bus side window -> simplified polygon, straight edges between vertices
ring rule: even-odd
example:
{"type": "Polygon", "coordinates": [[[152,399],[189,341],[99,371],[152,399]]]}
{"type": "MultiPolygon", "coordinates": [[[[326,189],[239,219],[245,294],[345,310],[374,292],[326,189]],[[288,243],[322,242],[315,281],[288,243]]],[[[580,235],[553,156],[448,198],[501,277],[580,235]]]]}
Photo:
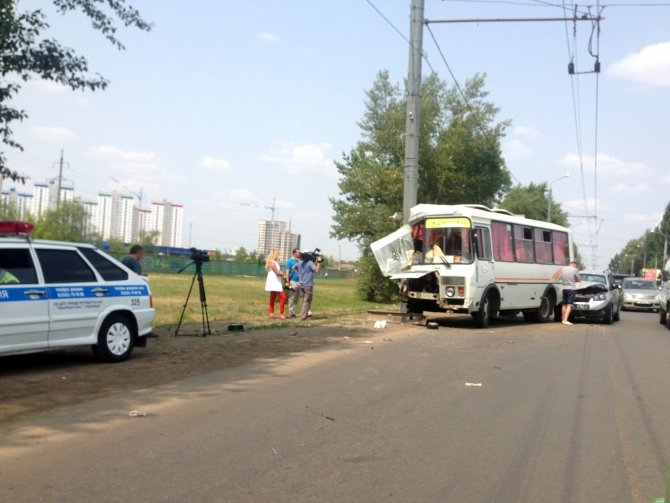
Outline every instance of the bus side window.
{"type": "Polygon", "coordinates": [[[567,233],[558,231],[552,231],[552,241],[553,263],[559,265],[567,265],[569,262],[569,241],[567,233]]]}
{"type": "Polygon", "coordinates": [[[551,231],[543,229],[535,228],[534,233],[535,252],[536,262],[540,264],[552,264],[552,254],[551,231]]]}
{"type": "Polygon", "coordinates": [[[516,262],[531,263],[535,261],[533,249],[533,241],[532,228],[516,224],[514,226],[514,238],[516,262]]]}
{"type": "Polygon", "coordinates": [[[475,251],[479,259],[486,260],[491,260],[491,249],[490,232],[488,228],[476,227],[473,234],[475,247],[475,251]]]}

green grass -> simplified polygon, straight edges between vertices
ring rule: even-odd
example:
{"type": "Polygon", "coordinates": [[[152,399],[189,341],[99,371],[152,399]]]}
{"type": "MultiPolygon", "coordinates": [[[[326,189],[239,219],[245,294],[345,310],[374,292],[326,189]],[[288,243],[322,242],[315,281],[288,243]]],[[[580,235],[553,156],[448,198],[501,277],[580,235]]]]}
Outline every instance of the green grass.
{"type": "MultiPolygon", "coordinates": [[[[269,292],[264,291],[265,277],[227,276],[204,276],[207,309],[210,321],[221,320],[236,321],[255,325],[274,324],[280,320],[270,320],[268,316],[269,292]]],[[[316,323],[325,323],[335,321],[339,318],[364,314],[371,309],[396,309],[396,305],[380,304],[363,301],[357,298],[355,279],[330,279],[316,278],[312,308],[314,315],[312,321],[316,323]]],[[[149,278],[156,312],[155,326],[177,325],[193,278],[192,274],[151,274],[149,278]]],[[[200,323],[202,319],[198,283],[196,279],[185,311],[183,323],[200,323]]],[[[275,315],[279,314],[278,300],[275,309],[275,315]]],[[[282,324],[294,323],[287,318],[282,324]]],[[[285,314],[289,314],[287,305],[285,314]]]]}

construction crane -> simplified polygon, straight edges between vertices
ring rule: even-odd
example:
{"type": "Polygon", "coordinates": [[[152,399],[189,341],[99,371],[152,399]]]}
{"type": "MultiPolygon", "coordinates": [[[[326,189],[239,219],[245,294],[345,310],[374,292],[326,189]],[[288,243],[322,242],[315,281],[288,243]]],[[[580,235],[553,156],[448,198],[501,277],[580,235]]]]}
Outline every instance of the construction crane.
{"type": "Polygon", "coordinates": [[[276,200],[277,199],[273,198],[272,205],[262,205],[250,203],[240,203],[240,205],[245,206],[249,206],[262,208],[271,210],[271,221],[275,222],[275,212],[277,208],[276,204],[276,200]]]}

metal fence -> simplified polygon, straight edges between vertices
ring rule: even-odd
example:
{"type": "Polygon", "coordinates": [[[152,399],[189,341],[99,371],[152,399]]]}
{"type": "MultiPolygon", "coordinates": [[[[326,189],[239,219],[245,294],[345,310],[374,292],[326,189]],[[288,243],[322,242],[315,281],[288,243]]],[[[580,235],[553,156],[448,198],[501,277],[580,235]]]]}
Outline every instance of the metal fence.
{"type": "MultiPolygon", "coordinates": [[[[265,276],[266,272],[263,265],[210,259],[202,264],[202,270],[203,274],[212,275],[265,276]]],[[[158,255],[152,255],[146,254],[142,260],[142,270],[146,273],[176,273],[186,267],[185,272],[194,271],[195,267],[192,262],[188,257],[158,255]]],[[[329,278],[350,278],[354,276],[354,271],[350,270],[342,270],[326,268],[321,271],[319,276],[323,277],[327,274],[329,278]]],[[[125,254],[111,253],[116,259],[121,260],[125,254]]]]}

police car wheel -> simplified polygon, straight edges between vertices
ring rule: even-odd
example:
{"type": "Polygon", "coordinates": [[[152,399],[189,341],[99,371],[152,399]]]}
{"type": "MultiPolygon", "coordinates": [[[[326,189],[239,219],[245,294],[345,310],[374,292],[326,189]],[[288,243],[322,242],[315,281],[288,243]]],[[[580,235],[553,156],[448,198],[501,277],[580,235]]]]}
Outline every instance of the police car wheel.
{"type": "Polygon", "coordinates": [[[107,362],[117,362],[125,360],[131,355],[133,348],[133,330],[132,326],[126,317],[121,315],[111,315],[105,320],[100,329],[98,337],[98,344],[93,348],[100,359],[107,362]]]}

